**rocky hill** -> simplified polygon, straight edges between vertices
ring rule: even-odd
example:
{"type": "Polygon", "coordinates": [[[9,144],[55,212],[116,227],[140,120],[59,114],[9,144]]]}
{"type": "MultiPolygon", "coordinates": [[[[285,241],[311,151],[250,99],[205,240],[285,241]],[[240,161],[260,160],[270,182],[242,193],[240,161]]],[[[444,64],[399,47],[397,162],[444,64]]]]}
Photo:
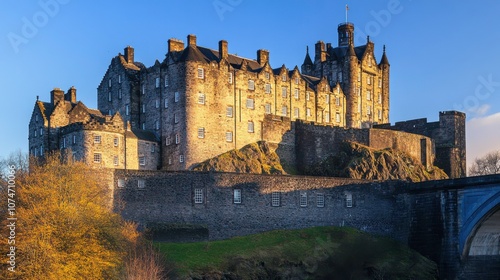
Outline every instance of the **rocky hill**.
{"type": "MultiPolygon", "coordinates": [[[[415,182],[439,179],[447,179],[448,177],[442,170],[436,167],[432,167],[428,169],[415,159],[403,152],[390,149],[377,150],[355,143],[347,142],[342,144],[341,151],[338,155],[332,155],[315,165],[307,167],[303,175],[341,177],[345,177],[359,179],[380,180],[399,179],[415,182]]],[[[233,150],[203,162],[193,169],[197,171],[208,171],[229,172],[263,174],[286,174],[280,162],[279,156],[271,149],[269,144],[265,142],[257,142],[246,146],[238,150],[233,150]]]]}

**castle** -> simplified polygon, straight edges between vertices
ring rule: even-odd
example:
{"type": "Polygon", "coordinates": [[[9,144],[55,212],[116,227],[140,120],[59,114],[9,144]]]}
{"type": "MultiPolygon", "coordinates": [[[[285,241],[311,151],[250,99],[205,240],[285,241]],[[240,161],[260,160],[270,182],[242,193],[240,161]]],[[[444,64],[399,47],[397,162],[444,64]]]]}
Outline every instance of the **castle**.
{"type": "Polygon", "coordinates": [[[98,110],[90,109],[76,99],[76,88],[71,88],[66,92],[56,88],[51,93],[51,103],[37,100],[29,125],[29,140],[30,154],[41,157],[48,151],[59,149],[71,151],[74,158],[105,168],[172,171],[189,170],[198,163],[233,149],[238,149],[248,144],[263,140],[271,143],[285,166],[297,170],[337,152],[338,142],[353,141],[377,148],[393,148],[403,150],[418,159],[426,166],[434,164],[442,168],[452,178],[465,176],[465,114],[457,112],[441,112],[439,122],[429,123],[424,119],[389,126],[390,65],[384,49],[381,59],[376,61],[373,44],[368,37],[365,45],[354,47],[354,24],[345,22],[338,26],[338,47],[320,41],[315,44],[314,62],[307,50],[303,64],[291,70],[285,67],[272,68],[269,62],[269,51],[257,50],[257,59],[249,59],[229,54],[227,41],[219,41],[218,50],[198,46],[194,35],[187,36],[187,47],[181,40],[168,39],[168,51],[164,60],[148,67],[134,60],[134,49],[128,45],[122,53],[113,58],[97,90],[98,110]]]}

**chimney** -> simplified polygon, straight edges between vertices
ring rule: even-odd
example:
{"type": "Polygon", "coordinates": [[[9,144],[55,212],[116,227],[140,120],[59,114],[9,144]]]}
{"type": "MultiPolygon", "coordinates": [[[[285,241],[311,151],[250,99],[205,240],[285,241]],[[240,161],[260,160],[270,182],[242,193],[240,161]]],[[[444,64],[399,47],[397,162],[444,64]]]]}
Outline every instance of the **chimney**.
{"type": "Polygon", "coordinates": [[[174,38],[172,38],[168,40],[168,52],[175,52],[182,51],[184,48],[184,44],[182,40],[176,39],[174,38]]]}
{"type": "Polygon", "coordinates": [[[191,34],[187,36],[188,46],[191,46],[196,47],[196,36],[191,34]]]}
{"type": "Polygon", "coordinates": [[[257,60],[260,65],[263,66],[268,62],[269,62],[269,51],[261,49],[257,51],[257,60]]]}
{"type": "Polygon", "coordinates": [[[227,59],[228,57],[228,45],[227,41],[223,40],[219,41],[219,57],[222,61],[222,59],[227,59]]]}
{"type": "Polygon", "coordinates": [[[127,46],[124,50],[124,55],[127,62],[128,63],[134,63],[134,48],[130,47],[132,46],[127,46]]]}
{"type": "Polygon", "coordinates": [[[68,101],[72,103],[76,103],[76,89],[73,85],[67,92],[65,95],[65,100],[68,101]]]}
{"type": "Polygon", "coordinates": [[[326,54],[325,43],[322,41],[318,41],[315,45],[315,62],[318,61],[322,62],[326,61],[326,54]]]}
{"type": "Polygon", "coordinates": [[[59,88],[54,88],[51,92],[51,104],[54,105],[58,103],[59,101],[63,101],[64,99],[64,91],[63,91],[59,88]]]}

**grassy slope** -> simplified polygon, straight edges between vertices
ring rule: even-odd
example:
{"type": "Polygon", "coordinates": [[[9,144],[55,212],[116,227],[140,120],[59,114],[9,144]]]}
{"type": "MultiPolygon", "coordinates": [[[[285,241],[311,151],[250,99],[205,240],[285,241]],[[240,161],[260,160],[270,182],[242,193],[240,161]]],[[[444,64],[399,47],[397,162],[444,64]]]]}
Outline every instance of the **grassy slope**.
{"type": "Polygon", "coordinates": [[[376,237],[348,228],[321,227],[299,230],[279,230],[220,241],[193,243],[158,243],[160,250],[166,255],[169,260],[174,262],[180,276],[216,274],[220,276],[226,274],[238,275],[244,279],[285,275],[311,279],[335,276],[352,277],[359,279],[375,279],[379,277],[395,279],[434,279],[436,268],[434,263],[396,242],[385,238],[376,237]]]}

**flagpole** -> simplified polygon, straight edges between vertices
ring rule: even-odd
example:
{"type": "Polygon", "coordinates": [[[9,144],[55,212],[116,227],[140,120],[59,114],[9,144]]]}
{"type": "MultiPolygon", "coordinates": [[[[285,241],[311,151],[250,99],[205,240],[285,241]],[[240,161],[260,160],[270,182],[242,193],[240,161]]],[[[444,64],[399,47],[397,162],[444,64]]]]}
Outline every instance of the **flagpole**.
{"type": "Polygon", "coordinates": [[[348,11],[349,9],[347,3],[346,5],[346,24],[348,21],[348,11]]]}

